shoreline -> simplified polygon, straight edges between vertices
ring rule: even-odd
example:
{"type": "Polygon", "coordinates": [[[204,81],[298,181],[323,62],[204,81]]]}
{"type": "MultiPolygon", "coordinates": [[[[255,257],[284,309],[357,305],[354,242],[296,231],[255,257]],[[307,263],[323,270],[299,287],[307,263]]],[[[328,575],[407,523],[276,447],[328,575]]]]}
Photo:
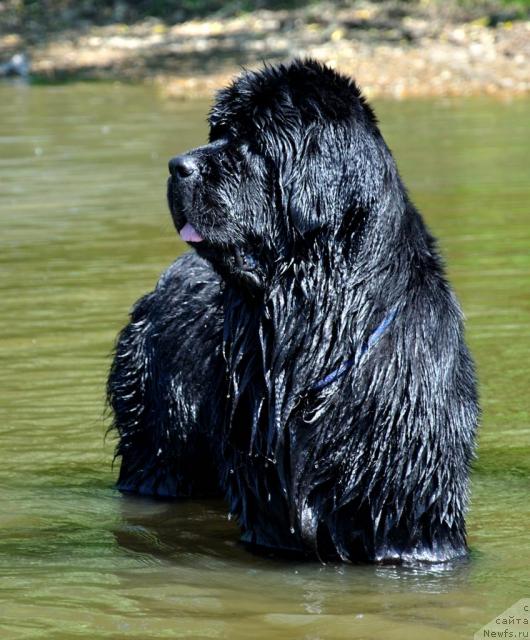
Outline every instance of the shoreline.
{"type": "Polygon", "coordinates": [[[401,14],[386,3],[371,3],[358,8],[334,10],[330,4],[313,5],[302,10],[258,11],[233,17],[193,20],[169,25],[159,19],[148,18],[132,24],[86,25],[32,39],[14,33],[0,34],[0,62],[15,53],[24,52],[30,61],[32,77],[50,82],[70,80],[116,80],[153,82],[165,96],[176,98],[209,97],[243,68],[260,67],[263,60],[273,63],[296,57],[314,57],[354,77],[367,97],[406,98],[481,95],[505,96],[526,95],[530,92],[530,20],[500,20],[493,25],[486,16],[465,22],[459,17],[445,15],[440,8],[411,7],[401,14]]]}

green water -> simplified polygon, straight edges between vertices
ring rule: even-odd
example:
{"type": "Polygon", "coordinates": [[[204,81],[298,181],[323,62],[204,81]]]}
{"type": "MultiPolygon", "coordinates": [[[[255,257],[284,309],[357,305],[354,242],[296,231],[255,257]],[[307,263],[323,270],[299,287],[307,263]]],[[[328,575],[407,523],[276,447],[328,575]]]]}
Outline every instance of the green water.
{"type": "Polygon", "coordinates": [[[470,638],[483,624],[530,592],[529,434],[530,412],[530,232],[528,163],[530,100],[507,103],[479,100],[377,104],[382,127],[414,198],[437,236],[467,318],[468,338],[480,374],[483,414],[469,525],[472,559],[456,566],[421,569],[288,563],[255,557],[236,544],[237,530],[221,502],[175,504],[123,497],[113,489],[112,436],[105,441],[104,386],[113,340],[135,298],[152,287],[160,271],[184,248],[175,235],[165,205],[166,160],[173,154],[205,141],[207,103],[172,103],[159,100],[149,88],[114,85],[32,87],[0,85],[0,638],[131,638],[418,639],[470,638]]]}

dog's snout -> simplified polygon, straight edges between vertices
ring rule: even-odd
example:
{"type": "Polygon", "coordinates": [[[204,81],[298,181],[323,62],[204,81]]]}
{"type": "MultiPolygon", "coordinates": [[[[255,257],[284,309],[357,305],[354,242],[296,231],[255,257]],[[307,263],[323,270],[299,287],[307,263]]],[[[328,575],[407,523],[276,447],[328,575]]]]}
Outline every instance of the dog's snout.
{"type": "Polygon", "coordinates": [[[194,174],[198,169],[197,163],[193,157],[189,155],[179,155],[181,156],[176,156],[170,159],[169,164],[169,171],[173,177],[186,178],[194,174]]]}

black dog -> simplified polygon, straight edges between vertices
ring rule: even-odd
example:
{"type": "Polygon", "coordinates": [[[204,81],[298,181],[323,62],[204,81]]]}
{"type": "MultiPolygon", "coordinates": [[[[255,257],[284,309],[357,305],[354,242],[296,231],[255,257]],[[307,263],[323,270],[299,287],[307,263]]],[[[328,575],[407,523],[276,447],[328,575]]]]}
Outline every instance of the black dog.
{"type": "Polygon", "coordinates": [[[122,458],[118,488],[149,495],[185,497],[224,493],[241,526],[244,542],[268,548],[347,560],[397,561],[449,559],[466,554],[464,518],[478,409],[473,365],[463,339],[462,314],[447,282],[433,240],[407,194],[372,112],[353,82],[317,62],[297,62],[243,75],[220,94],[210,116],[210,143],[171,160],[168,199],[176,229],[196,251],[177,260],[162,277],[155,290],[136,303],[130,323],[120,335],[107,389],[120,439],[116,453],[122,458]]]}

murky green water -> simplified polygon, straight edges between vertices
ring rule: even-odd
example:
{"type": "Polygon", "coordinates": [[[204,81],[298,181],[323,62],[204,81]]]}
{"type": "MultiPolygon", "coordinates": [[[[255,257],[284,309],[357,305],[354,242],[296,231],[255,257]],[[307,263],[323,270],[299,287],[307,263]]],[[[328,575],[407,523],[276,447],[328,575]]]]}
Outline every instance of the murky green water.
{"type": "Polygon", "coordinates": [[[206,103],[175,104],[161,101],[147,88],[117,86],[76,85],[56,87],[0,87],[0,431],[0,638],[127,638],[424,639],[467,638],[498,613],[530,593],[529,433],[530,413],[530,185],[528,179],[530,100],[505,104],[482,100],[378,104],[379,117],[411,192],[439,239],[468,319],[468,337],[479,369],[484,414],[469,523],[472,557],[468,563],[433,570],[292,564],[252,556],[236,544],[237,533],[221,502],[174,504],[122,497],[113,488],[112,437],[104,441],[104,385],[113,339],[134,299],[153,285],[159,273],[183,248],[172,228],[164,203],[166,160],[174,153],[204,141],[206,103]]]}

